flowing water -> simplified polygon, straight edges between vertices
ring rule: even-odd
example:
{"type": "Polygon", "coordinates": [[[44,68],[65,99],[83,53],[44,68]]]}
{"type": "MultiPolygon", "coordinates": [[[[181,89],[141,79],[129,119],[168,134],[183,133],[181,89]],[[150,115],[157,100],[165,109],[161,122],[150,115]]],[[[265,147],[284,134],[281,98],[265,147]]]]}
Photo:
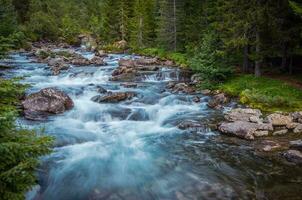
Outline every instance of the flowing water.
{"type": "MultiPolygon", "coordinates": [[[[35,92],[47,87],[56,87],[68,93],[74,101],[75,106],[72,110],[61,115],[51,116],[46,122],[33,122],[20,118],[19,122],[24,126],[38,130],[43,129],[44,133],[55,137],[55,148],[52,154],[42,158],[42,165],[37,172],[39,179],[40,190],[34,199],[56,200],[119,199],[135,200],[152,199],[302,199],[302,176],[301,169],[294,166],[288,166],[269,158],[256,155],[247,142],[241,141],[223,136],[212,130],[206,125],[222,117],[222,111],[215,111],[206,107],[206,102],[209,97],[200,95],[202,104],[192,102],[194,96],[173,94],[165,90],[166,83],[172,80],[176,81],[181,78],[177,69],[162,68],[159,74],[146,75],[144,79],[137,83],[138,87],[133,89],[125,88],[118,83],[109,81],[112,71],[116,68],[119,59],[132,57],[128,55],[110,55],[106,60],[109,66],[101,67],[74,67],[58,76],[52,76],[50,71],[46,64],[39,64],[34,62],[25,54],[12,54],[11,59],[2,62],[14,66],[13,70],[6,71],[5,75],[9,77],[18,76],[25,76],[24,82],[32,85],[28,93],[35,92]],[[134,99],[117,104],[99,104],[89,100],[97,94],[97,86],[101,86],[110,91],[132,91],[138,94],[134,99]],[[201,121],[205,126],[196,130],[181,130],[177,128],[177,124],[187,120],[194,120],[201,121]]],[[[80,52],[89,58],[93,55],[87,52],[80,52]]]]}

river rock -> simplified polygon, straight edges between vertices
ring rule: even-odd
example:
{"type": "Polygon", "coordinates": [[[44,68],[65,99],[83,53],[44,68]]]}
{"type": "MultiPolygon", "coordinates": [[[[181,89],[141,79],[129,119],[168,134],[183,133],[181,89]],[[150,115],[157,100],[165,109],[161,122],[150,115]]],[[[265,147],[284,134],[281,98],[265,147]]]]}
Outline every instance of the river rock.
{"type": "Polygon", "coordinates": [[[195,89],[191,87],[185,83],[179,83],[177,84],[176,84],[171,88],[174,94],[175,93],[180,93],[191,94],[195,93],[195,89]]]}
{"type": "Polygon", "coordinates": [[[289,162],[291,162],[297,164],[302,164],[302,153],[300,151],[294,150],[290,150],[286,151],[284,154],[283,152],[283,157],[289,162]]]}
{"type": "Polygon", "coordinates": [[[103,57],[108,57],[108,56],[107,52],[106,54],[104,50],[100,50],[96,51],[95,55],[99,57],[105,58],[103,57]]]}
{"type": "Polygon", "coordinates": [[[299,124],[294,130],[293,132],[296,133],[302,133],[302,124],[299,124]]]}
{"type": "Polygon", "coordinates": [[[198,84],[202,82],[202,79],[200,74],[195,74],[191,76],[191,83],[194,84],[198,84]]]}
{"type": "Polygon", "coordinates": [[[68,95],[61,91],[55,88],[45,88],[38,92],[30,95],[25,98],[25,99],[22,103],[22,105],[24,109],[25,117],[32,120],[39,119],[40,114],[42,114],[44,119],[45,113],[55,114],[59,114],[64,112],[73,108],[74,104],[72,100],[68,95]]]}
{"type": "Polygon", "coordinates": [[[255,131],[254,134],[255,137],[264,137],[269,135],[269,131],[255,131]]]}
{"type": "Polygon", "coordinates": [[[287,126],[287,130],[288,129],[292,130],[299,126],[300,124],[301,123],[292,122],[294,123],[287,124],[286,128],[287,126]]]}
{"type": "Polygon", "coordinates": [[[136,66],[135,65],[134,60],[126,59],[120,59],[118,63],[120,67],[121,66],[128,67],[132,68],[136,66]]]}
{"type": "Polygon", "coordinates": [[[107,63],[103,61],[105,60],[103,58],[98,56],[94,56],[90,61],[90,64],[98,65],[99,66],[103,66],[107,65],[107,63]]]}
{"type": "Polygon", "coordinates": [[[260,123],[255,123],[243,121],[236,121],[234,122],[223,122],[223,123],[219,125],[218,130],[222,132],[223,133],[236,136],[243,139],[252,140],[254,139],[254,136],[259,136],[260,138],[260,135],[265,134],[266,136],[266,132],[263,131],[271,131],[274,129],[273,128],[272,124],[260,123]]]}
{"type": "Polygon", "coordinates": [[[160,64],[157,58],[140,58],[136,60],[135,61],[135,65],[138,66],[142,65],[143,66],[154,65],[158,65],[160,64]]]}
{"type": "Polygon", "coordinates": [[[201,101],[200,97],[196,96],[194,97],[193,97],[192,101],[196,103],[200,103],[201,101]]]}
{"type": "Polygon", "coordinates": [[[269,115],[267,118],[269,122],[273,124],[273,126],[286,126],[291,123],[293,122],[293,120],[291,116],[289,116],[277,113],[276,113],[269,115]]]}
{"type": "Polygon", "coordinates": [[[126,49],[128,45],[127,41],[123,40],[119,41],[118,41],[113,44],[113,46],[119,49],[125,50],[126,49]]]}
{"type": "Polygon", "coordinates": [[[297,122],[302,123],[302,111],[298,112],[291,113],[291,116],[295,122],[297,122]]]}
{"type": "Polygon", "coordinates": [[[218,128],[220,132],[227,134],[236,136],[243,139],[252,140],[254,139],[254,134],[256,130],[257,132],[257,124],[252,123],[248,122],[241,121],[237,121],[235,122],[227,123],[225,122],[221,124],[218,128]]]}
{"type": "Polygon", "coordinates": [[[261,150],[265,152],[269,152],[279,150],[283,147],[280,144],[274,141],[269,140],[265,140],[261,142],[261,150]]]}
{"type": "Polygon", "coordinates": [[[97,92],[101,94],[103,94],[107,93],[107,90],[105,89],[101,86],[97,86],[96,89],[97,87],[97,92]]]}
{"type": "Polygon", "coordinates": [[[125,66],[120,66],[122,67],[119,67],[113,71],[112,76],[118,76],[124,74],[128,74],[133,73],[133,74],[137,72],[137,71],[136,69],[125,66]]]}
{"type": "Polygon", "coordinates": [[[175,65],[173,61],[169,60],[164,60],[166,61],[162,61],[161,64],[161,65],[168,66],[174,66],[175,65]]]}
{"type": "Polygon", "coordinates": [[[223,104],[227,103],[228,100],[226,96],[224,95],[226,94],[221,93],[216,95],[208,102],[208,105],[210,108],[219,109],[221,108],[223,104]]]}
{"type": "Polygon", "coordinates": [[[142,80],[142,77],[140,76],[136,73],[123,73],[125,74],[121,74],[113,76],[108,80],[113,81],[118,81],[125,82],[138,81],[142,80]]]}
{"type": "Polygon", "coordinates": [[[205,125],[199,122],[191,120],[186,121],[182,122],[177,126],[177,127],[182,130],[187,130],[195,132],[201,132],[205,131],[206,127],[205,125]]]}
{"type": "Polygon", "coordinates": [[[300,139],[301,140],[290,141],[290,148],[295,149],[302,151],[302,140],[300,139]]]}
{"type": "Polygon", "coordinates": [[[288,133],[288,129],[284,129],[276,131],[273,133],[274,136],[278,136],[287,134],[288,133]]]}
{"type": "Polygon", "coordinates": [[[257,123],[261,122],[260,117],[262,114],[260,110],[256,109],[247,109],[237,108],[232,110],[225,115],[225,119],[232,122],[237,121],[243,121],[257,123]]]}
{"type": "Polygon", "coordinates": [[[137,86],[137,83],[125,82],[127,83],[123,83],[119,84],[123,87],[128,88],[137,88],[138,84],[137,86]]]}
{"type": "Polygon", "coordinates": [[[114,93],[107,93],[107,94],[103,96],[99,95],[92,98],[91,100],[98,103],[116,103],[127,100],[132,99],[135,95],[135,93],[131,92],[118,92],[114,93]]]}

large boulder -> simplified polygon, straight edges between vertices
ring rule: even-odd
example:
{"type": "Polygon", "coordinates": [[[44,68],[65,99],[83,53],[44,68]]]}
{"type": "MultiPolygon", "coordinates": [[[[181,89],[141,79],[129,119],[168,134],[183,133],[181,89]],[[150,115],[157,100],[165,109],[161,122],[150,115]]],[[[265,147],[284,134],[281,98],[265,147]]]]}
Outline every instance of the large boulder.
{"type": "Polygon", "coordinates": [[[273,128],[271,124],[258,123],[260,124],[250,122],[242,121],[236,121],[234,122],[225,122],[221,123],[218,129],[223,133],[234,136],[236,136],[243,139],[252,140],[256,137],[254,136],[258,137],[260,136],[259,131],[269,131],[273,130],[273,128]]]}
{"type": "Polygon", "coordinates": [[[274,125],[272,126],[287,126],[287,125],[292,123],[293,122],[293,118],[290,116],[277,113],[274,113],[268,116],[267,117],[268,121],[274,125]]]}
{"type": "Polygon", "coordinates": [[[108,92],[108,93],[102,96],[100,95],[93,97],[91,100],[98,103],[117,103],[123,101],[132,99],[135,95],[135,93],[131,92],[118,92],[114,93],[108,92]]]}
{"type": "Polygon", "coordinates": [[[232,110],[225,115],[225,119],[232,122],[237,121],[255,122],[257,122],[256,123],[261,121],[260,118],[260,117],[262,114],[260,110],[256,109],[247,109],[237,108],[232,110]]]}
{"type": "Polygon", "coordinates": [[[22,105],[24,109],[25,117],[32,120],[39,120],[42,115],[44,119],[45,114],[59,114],[64,112],[73,108],[74,104],[72,100],[68,95],[61,91],[55,88],[45,88],[38,92],[30,95],[26,97],[24,101],[23,100],[22,105]]]}
{"type": "Polygon", "coordinates": [[[254,139],[254,134],[256,130],[257,132],[257,125],[253,123],[241,121],[235,121],[237,122],[227,123],[222,123],[218,128],[222,133],[231,135],[236,136],[243,139],[252,140],[254,139]]]}
{"type": "Polygon", "coordinates": [[[221,108],[223,104],[227,103],[228,100],[226,96],[224,95],[226,94],[221,93],[216,95],[208,102],[208,105],[210,108],[219,109],[221,108]]]}

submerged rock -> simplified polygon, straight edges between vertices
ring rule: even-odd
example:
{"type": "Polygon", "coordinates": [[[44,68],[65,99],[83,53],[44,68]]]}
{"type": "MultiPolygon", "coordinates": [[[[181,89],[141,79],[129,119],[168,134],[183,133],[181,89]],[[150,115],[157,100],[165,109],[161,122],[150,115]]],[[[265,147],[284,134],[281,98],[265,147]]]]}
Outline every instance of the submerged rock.
{"type": "Polygon", "coordinates": [[[195,121],[191,120],[186,120],[188,121],[181,122],[177,127],[182,130],[188,130],[192,132],[204,132],[206,129],[207,128],[206,125],[200,122],[195,121]]]}
{"type": "Polygon", "coordinates": [[[55,88],[46,88],[44,89],[43,89],[37,93],[32,94],[26,97],[24,101],[23,100],[22,105],[24,109],[25,118],[33,120],[39,120],[44,119],[47,113],[52,114],[59,114],[64,112],[73,108],[74,104],[72,100],[68,95],[61,91],[55,88]]]}
{"type": "Polygon", "coordinates": [[[125,83],[123,83],[119,84],[123,87],[128,88],[137,88],[138,85],[136,84],[138,83],[134,83],[129,82],[125,83]]]}
{"type": "Polygon", "coordinates": [[[290,148],[295,149],[302,151],[302,140],[300,139],[301,140],[291,141],[290,142],[290,148]]]}
{"type": "Polygon", "coordinates": [[[286,151],[286,152],[282,154],[285,159],[289,162],[291,162],[297,164],[302,164],[302,153],[300,151],[294,150],[290,150],[286,151]]]}
{"type": "Polygon", "coordinates": [[[135,93],[131,92],[117,92],[115,93],[108,93],[103,96],[99,95],[92,98],[91,100],[98,103],[117,103],[123,101],[132,99],[135,95],[135,93]]]}
{"type": "Polygon", "coordinates": [[[265,140],[261,142],[261,150],[265,152],[269,152],[279,150],[283,147],[278,143],[274,141],[266,140],[265,140]]]}
{"type": "Polygon", "coordinates": [[[103,94],[107,93],[107,90],[105,89],[101,86],[97,86],[96,89],[97,87],[97,92],[101,94],[103,94]]]}

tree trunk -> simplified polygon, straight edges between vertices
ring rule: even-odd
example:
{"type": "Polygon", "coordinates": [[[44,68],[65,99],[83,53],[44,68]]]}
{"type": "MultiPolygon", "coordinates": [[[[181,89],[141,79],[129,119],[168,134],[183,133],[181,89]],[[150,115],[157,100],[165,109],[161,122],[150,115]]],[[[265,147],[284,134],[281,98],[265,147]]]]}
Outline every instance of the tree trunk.
{"type": "Polygon", "coordinates": [[[249,66],[249,60],[248,56],[249,52],[249,47],[250,46],[246,45],[244,47],[244,53],[243,68],[243,72],[246,73],[248,72],[249,66]]]}
{"type": "Polygon", "coordinates": [[[286,71],[287,57],[287,46],[285,42],[283,45],[283,49],[282,52],[283,50],[282,55],[283,53],[282,57],[282,60],[281,69],[285,71],[286,71]]]}
{"type": "Polygon", "coordinates": [[[256,34],[256,55],[257,57],[255,63],[255,75],[256,77],[260,77],[261,75],[261,60],[260,55],[261,51],[260,46],[260,34],[258,29],[257,27],[256,34]]]}
{"type": "Polygon", "coordinates": [[[142,48],[143,44],[143,18],[144,17],[140,16],[139,21],[139,28],[138,41],[139,47],[142,48]]]}
{"type": "Polygon", "coordinates": [[[173,27],[174,31],[173,29],[174,33],[174,51],[178,50],[177,49],[177,32],[176,17],[176,0],[174,0],[173,3],[173,27]]]}
{"type": "Polygon", "coordinates": [[[289,74],[292,75],[293,73],[293,55],[291,55],[290,58],[289,70],[289,74]]]}

